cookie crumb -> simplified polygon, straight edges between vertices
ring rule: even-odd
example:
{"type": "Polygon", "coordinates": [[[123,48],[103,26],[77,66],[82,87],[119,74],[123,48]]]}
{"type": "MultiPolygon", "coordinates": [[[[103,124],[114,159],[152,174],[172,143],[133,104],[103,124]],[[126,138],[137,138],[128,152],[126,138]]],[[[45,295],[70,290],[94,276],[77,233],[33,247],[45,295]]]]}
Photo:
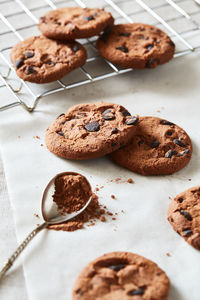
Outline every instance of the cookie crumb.
{"type": "Polygon", "coordinates": [[[114,216],[112,215],[114,214],[108,211],[107,210],[107,214],[110,216],[114,216]]]}
{"type": "Polygon", "coordinates": [[[168,198],[171,200],[173,199],[169,196],[168,198]]]}
{"type": "Polygon", "coordinates": [[[116,220],[115,216],[114,218],[113,216],[112,220],[116,220]]]}
{"type": "Polygon", "coordinates": [[[105,216],[102,215],[100,218],[101,223],[102,222],[105,222],[106,220],[105,216]]]}
{"type": "Polygon", "coordinates": [[[171,256],[169,252],[168,253],[167,251],[166,256],[170,257],[171,256]]]}
{"type": "Polygon", "coordinates": [[[21,137],[22,136],[18,136],[19,140],[21,137]]]}
{"type": "Polygon", "coordinates": [[[134,179],[130,178],[126,181],[131,184],[135,182],[132,180],[134,179]]]}
{"type": "Polygon", "coordinates": [[[191,181],[193,179],[188,179],[188,181],[191,181]]]}
{"type": "Polygon", "coordinates": [[[38,218],[40,218],[38,214],[34,213],[34,216],[38,218]]]}
{"type": "Polygon", "coordinates": [[[32,137],[34,138],[39,139],[41,138],[37,135],[35,136],[32,137]]]}
{"type": "Polygon", "coordinates": [[[112,194],[111,197],[112,199],[116,199],[115,195],[112,194]]]}
{"type": "Polygon", "coordinates": [[[40,144],[40,146],[44,146],[44,144],[40,144]]]}
{"type": "Polygon", "coordinates": [[[96,192],[100,190],[99,189],[97,186],[95,189],[96,192]]]}

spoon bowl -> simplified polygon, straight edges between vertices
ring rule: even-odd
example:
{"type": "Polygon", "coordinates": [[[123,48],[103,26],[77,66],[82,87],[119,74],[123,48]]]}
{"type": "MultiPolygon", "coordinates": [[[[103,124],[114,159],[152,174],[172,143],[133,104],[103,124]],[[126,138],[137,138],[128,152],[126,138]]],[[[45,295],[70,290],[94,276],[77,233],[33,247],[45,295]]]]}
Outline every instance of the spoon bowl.
{"type": "MultiPolygon", "coordinates": [[[[69,220],[77,216],[85,210],[89,204],[92,198],[92,196],[91,196],[83,207],[79,210],[69,214],[63,214],[63,212],[59,211],[57,205],[53,200],[53,196],[55,191],[55,183],[56,179],[62,176],[69,175],[80,175],[79,173],[73,172],[63,172],[58,174],[50,180],[45,189],[43,193],[41,207],[42,215],[44,220],[49,224],[56,224],[64,222],[69,220]]],[[[91,190],[92,190],[90,184],[86,178],[84,177],[88,184],[91,190]]]]}

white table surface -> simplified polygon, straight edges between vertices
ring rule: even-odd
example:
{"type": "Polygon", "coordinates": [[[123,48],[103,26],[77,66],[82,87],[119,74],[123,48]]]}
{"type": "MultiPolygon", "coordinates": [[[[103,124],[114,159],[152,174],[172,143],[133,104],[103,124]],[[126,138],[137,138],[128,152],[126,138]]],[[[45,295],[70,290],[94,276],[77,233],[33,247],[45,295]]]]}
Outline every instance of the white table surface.
{"type": "MultiPolygon", "coordinates": [[[[9,273],[2,287],[2,294],[1,299],[10,299],[53,300],[57,294],[59,300],[70,299],[72,285],[81,268],[91,260],[105,252],[116,250],[128,250],[145,256],[155,261],[165,270],[171,279],[170,300],[189,300],[188,295],[192,295],[192,300],[199,300],[198,279],[200,275],[199,258],[199,252],[186,243],[180,236],[175,233],[166,220],[167,208],[171,197],[188,188],[199,184],[200,144],[199,121],[199,82],[200,56],[198,52],[184,57],[175,59],[171,62],[154,70],[136,71],[48,97],[43,99],[34,113],[30,115],[20,107],[2,113],[0,131],[1,146],[11,202],[14,209],[14,218],[17,225],[17,241],[21,241],[37,222],[33,214],[40,213],[39,205],[42,190],[49,177],[65,169],[79,171],[87,175],[93,186],[97,183],[105,185],[104,194],[111,194],[114,190],[118,200],[109,204],[113,210],[124,208],[126,212],[124,216],[120,215],[115,223],[99,224],[81,233],[81,230],[73,234],[58,232],[44,232],[39,235],[26,250],[24,254],[9,273]],[[53,155],[44,147],[40,147],[40,143],[44,143],[45,130],[51,121],[58,115],[74,104],[103,100],[108,102],[121,103],[132,112],[141,115],[154,115],[175,122],[187,131],[193,140],[194,151],[191,163],[185,168],[172,176],[160,177],[144,177],[120,168],[112,164],[103,158],[94,161],[80,162],[72,162],[63,160],[53,155]],[[113,179],[119,176],[127,178],[132,177],[136,182],[133,187],[122,185],[107,184],[107,179],[113,179]],[[50,270],[46,269],[50,262],[54,262],[54,270],[48,282],[44,281],[49,274],[50,270]],[[137,212],[133,219],[130,213],[133,207],[129,200],[133,193],[133,199],[137,212]],[[60,247],[53,244],[55,240],[64,247],[64,258],[60,247]],[[52,277],[54,273],[60,276],[58,282],[52,277]],[[59,260],[51,256],[51,251],[58,256],[59,260]],[[23,275],[22,263],[25,269],[26,282],[23,275]],[[34,135],[39,135],[41,140],[33,139],[34,135]],[[170,252],[171,256],[167,257],[165,252],[170,252]],[[24,201],[29,197],[29,205],[24,201]],[[88,245],[84,245],[84,235],[88,245]],[[81,260],[76,264],[76,256],[81,260]],[[27,185],[24,191],[24,181],[27,185]],[[155,216],[149,219],[149,214],[155,216]],[[124,237],[120,241],[118,236],[124,237]],[[159,210],[159,215],[154,209],[159,210]],[[117,231],[113,231],[116,225],[117,231]],[[78,239],[80,243],[77,249],[78,239]],[[21,200],[22,191],[24,195],[21,200]]],[[[1,195],[2,201],[0,222],[1,234],[2,262],[16,245],[15,227],[6,189],[3,183],[1,195]]],[[[1,185],[3,177],[1,164],[1,185]]]]}
{"type": "MultiPolygon", "coordinates": [[[[199,280],[200,276],[199,253],[174,232],[166,220],[166,213],[169,202],[168,196],[173,197],[178,193],[188,188],[199,184],[200,150],[199,116],[200,108],[199,100],[200,90],[200,53],[195,53],[184,57],[175,59],[170,63],[153,70],[136,71],[57,94],[42,99],[37,109],[33,114],[28,114],[20,106],[0,113],[0,266],[38,221],[32,214],[41,212],[39,208],[41,192],[49,177],[64,169],[80,170],[89,177],[93,184],[100,183],[105,184],[105,193],[111,193],[114,189],[118,200],[113,204],[114,209],[126,207],[125,221],[120,214],[117,223],[99,224],[92,229],[84,231],[84,235],[88,238],[88,245],[84,248],[81,243],[85,241],[80,230],[73,235],[61,232],[55,232],[41,233],[8,273],[0,285],[0,300],[7,300],[65,300],[70,300],[71,286],[82,267],[91,260],[104,252],[116,250],[127,250],[143,255],[157,262],[167,273],[171,280],[171,286],[169,300],[199,300],[199,280]],[[167,119],[178,124],[188,132],[193,141],[194,151],[191,163],[183,170],[171,176],[146,178],[122,169],[107,162],[104,158],[89,162],[78,163],[65,161],[53,156],[44,147],[40,149],[39,144],[43,143],[45,129],[56,116],[65,111],[71,106],[83,102],[93,102],[95,101],[106,101],[122,104],[133,113],[141,115],[152,115],[167,119]],[[132,177],[136,182],[133,187],[134,203],[138,214],[133,221],[128,211],[132,208],[128,200],[132,195],[132,191],[129,186],[107,184],[106,179],[113,179],[119,176],[127,178],[132,177]],[[54,267],[54,272],[48,269],[49,263],[56,262],[55,257],[48,256],[53,249],[55,255],[60,256],[60,261],[54,267]],[[63,259],[63,253],[59,247],[54,248],[54,240],[65,247],[66,259],[63,259]],[[22,212],[20,210],[22,190],[24,194],[22,212]],[[83,251],[79,253],[76,241],[79,241],[83,251]],[[130,232],[129,223],[137,230],[130,232]],[[32,201],[27,205],[25,201],[29,196],[32,201]],[[36,135],[40,135],[40,141],[32,138],[36,135]],[[79,264],[75,264],[75,257],[79,257],[79,264]],[[58,275],[59,283],[54,279],[54,274],[58,275]],[[154,207],[160,212],[154,216],[154,207]],[[22,188],[24,181],[28,191],[22,188]],[[69,242],[73,251],[72,256],[69,247],[69,242]],[[165,252],[170,252],[171,256],[167,257],[165,252]],[[149,218],[148,212],[156,219],[149,218]],[[124,238],[119,242],[119,236],[124,238]]],[[[3,13],[9,13],[20,8],[16,4],[8,8],[5,3],[3,13]]],[[[25,0],[25,4],[35,7],[41,4],[41,0],[25,0]]],[[[11,96],[4,88],[1,97],[2,102],[11,96]]],[[[20,31],[24,38],[30,36],[33,32],[29,31],[20,31]]],[[[14,43],[9,35],[4,41],[5,45],[14,43]]],[[[193,2],[188,4],[186,8],[189,13],[191,8],[196,9],[193,2]]],[[[143,19],[147,22],[154,22],[153,18],[145,15],[143,19]]],[[[14,21],[20,26],[21,20],[19,15],[14,21]]],[[[45,8],[37,13],[37,17],[45,12],[45,8]]],[[[30,20],[24,19],[25,24],[29,25],[30,20]]],[[[90,0],[90,5],[94,5],[94,1],[90,0]]],[[[35,35],[38,29],[34,28],[35,35]]]]}

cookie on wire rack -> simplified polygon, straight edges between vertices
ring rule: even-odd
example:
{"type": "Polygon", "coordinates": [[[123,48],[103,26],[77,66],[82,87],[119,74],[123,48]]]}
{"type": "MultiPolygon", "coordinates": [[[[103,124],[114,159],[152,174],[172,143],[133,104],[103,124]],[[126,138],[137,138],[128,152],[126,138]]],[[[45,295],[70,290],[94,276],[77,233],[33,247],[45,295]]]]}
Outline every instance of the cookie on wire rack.
{"type": "Polygon", "coordinates": [[[81,38],[87,38],[93,36],[98,35],[108,26],[113,26],[114,20],[111,13],[107,12],[103,9],[95,8],[69,7],[54,10],[46,13],[45,16],[41,17],[38,26],[41,32],[46,36],[53,39],[70,40],[81,38]]]}
{"type": "Polygon", "coordinates": [[[137,69],[154,68],[158,66],[167,62],[172,59],[175,51],[175,45],[168,35],[159,29],[153,26],[145,24],[137,23],[131,24],[123,24],[115,25],[108,29],[101,35],[96,44],[99,52],[101,56],[105,58],[111,62],[124,68],[133,68],[137,69]]]}
{"type": "Polygon", "coordinates": [[[68,73],[73,70],[81,66],[86,63],[87,54],[85,48],[79,43],[75,41],[59,41],[50,39],[41,35],[32,37],[20,42],[16,45],[12,49],[10,57],[13,64],[15,68],[17,75],[24,80],[36,83],[46,83],[54,81],[60,79],[68,73]]]}

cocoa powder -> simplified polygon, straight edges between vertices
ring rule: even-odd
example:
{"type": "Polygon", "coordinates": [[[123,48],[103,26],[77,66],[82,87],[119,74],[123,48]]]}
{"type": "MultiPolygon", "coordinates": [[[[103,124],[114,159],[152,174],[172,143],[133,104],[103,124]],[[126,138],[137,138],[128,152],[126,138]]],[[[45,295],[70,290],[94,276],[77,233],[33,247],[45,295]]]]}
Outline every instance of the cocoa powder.
{"type": "Polygon", "coordinates": [[[91,201],[86,209],[79,215],[71,220],[58,224],[49,225],[48,228],[51,229],[55,230],[72,231],[83,228],[85,223],[88,223],[88,226],[92,226],[95,225],[95,220],[100,219],[100,221],[105,222],[106,220],[105,216],[104,215],[106,212],[99,203],[98,201],[98,197],[96,194],[92,193],[92,197],[91,201]]]}
{"type": "Polygon", "coordinates": [[[53,200],[57,205],[59,210],[63,211],[62,212],[70,214],[70,213],[75,212],[83,208],[91,196],[92,194],[91,188],[89,183],[85,177],[79,174],[66,174],[68,175],[63,175],[55,179],[55,191],[53,196],[53,200]]]}
{"type": "Polygon", "coordinates": [[[74,218],[68,221],[58,224],[49,225],[48,228],[55,230],[72,231],[83,228],[85,223],[87,223],[87,226],[94,226],[97,219],[105,223],[106,219],[105,214],[110,215],[114,215],[106,209],[101,206],[98,201],[98,196],[94,193],[92,191],[89,183],[85,177],[79,174],[70,174],[66,175],[63,175],[55,179],[55,191],[53,196],[53,200],[57,205],[59,210],[65,213],[71,213],[79,210],[86,204],[91,196],[91,201],[85,210],[81,214],[74,218]]]}

